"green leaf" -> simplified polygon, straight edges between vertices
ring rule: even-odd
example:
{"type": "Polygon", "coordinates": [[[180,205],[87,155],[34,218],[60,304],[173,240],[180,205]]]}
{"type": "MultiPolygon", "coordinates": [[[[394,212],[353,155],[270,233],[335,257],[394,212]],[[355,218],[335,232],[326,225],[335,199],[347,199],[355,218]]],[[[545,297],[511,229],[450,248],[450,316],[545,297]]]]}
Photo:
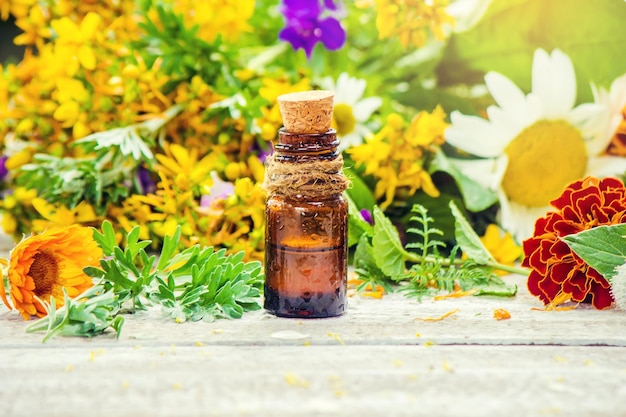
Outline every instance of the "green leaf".
{"type": "Polygon", "coordinates": [[[351,184],[346,193],[355,204],[357,208],[372,210],[376,203],[373,193],[367,185],[356,172],[354,169],[344,166],[343,171],[346,177],[350,179],[351,184]]]}
{"type": "Polygon", "coordinates": [[[454,180],[462,195],[464,203],[467,209],[473,212],[481,211],[489,207],[498,201],[497,195],[493,192],[480,185],[465,175],[457,168],[452,164],[450,160],[443,151],[435,152],[435,156],[431,163],[430,168],[431,173],[439,171],[449,174],[454,180]]]}
{"type": "Polygon", "coordinates": [[[95,229],[94,230],[94,238],[102,250],[104,255],[108,256],[113,254],[114,247],[117,245],[115,234],[113,227],[110,221],[106,220],[102,223],[102,233],[95,229]]]}
{"type": "Polygon", "coordinates": [[[455,219],[455,234],[457,243],[463,252],[471,259],[477,263],[483,265],[489,262],[496,261],[482,243],[479,237],[453,201],[450,201],[449,205],[452,213],[455,219]]]}
{"type": "Polygon", "coordinates": [[[366,221],[364,219],[357,207],[350,197],[346,195],[348,203],[348,246],[350,247],[358,243],[362,235],[365,234],[371,236],[373,232],[373,227],[366,221]]]}
{"type": "Polygon", "coordinates": [[[376,263],[383,273],[390,277],[394,277],[405,273],[405,252],[397,230],[379,207],[375,206],[373,211],[374,223],[374,233],[372,238],[373,252],[376,263]]]}
{"type": "Polygon", "coordinates": [[[406,229],[406,234],[414,234],[418,236],[418,241],[410,242],[405,245],[405,249],[417,249],[421,250],[420,256],[424,258],[432,253],[436,253],[439,247],[445,247],[445,243],[437,239],[439,239],[443,234],[442,230],[432,227],[431,224],[434,220],[429,214],[427,208],[419,204],[414,204],[411,210],[412,215],[409,220],[413,223],[417,223],[417,227],[410,227],[406,229]]]}
{"type": "Polygon", "coordinates": [[[356,290],[362,289],[370,285],[373,287],[380,285],[384,287],[385,291],[389,292],[393,292],[392,283],[393,283],[380,269],[376,263],[371,243],[366,235],[362,235],[360,240],[356,247],[354,254],[354,268],[359,277],[363,281],[356,290]]]}
{"type": "Polygon", "coordinates": [[[573,234],[565,236],[562,239],[572,250],[590,266],[604,276],[609,282],[616,273],[615,268],[626,263],[626,224],[619,224],[615,225],[606,225],[600,226],[573,234]]]}
{"type": "Polygon", "coordinates": [[[177,226],[176,230],[173,236],[168,235],[164,236],[163,244],[157,267],[157,270],[163,270],[170,260],[174,254],[178,246],[178,243],[180,239],[181,231],[180,226],[177,226]]]}
{"type": "Polygon", "coordinates": [[[379,277],[384,275],[378,266],[375,259],[373,249],[369,239],[366,235],[362,235],[356,247],[354,254],[353,263],[356,271],[368,278],[373,277],[379,277]]]}
{"type": "Polygon", "coordinates": [[[103,333],[110,327],[114,328],[119,338],[123,321],[115,317],[118,312],[118,299],[112,291],[104,292],[102,285],[96,285],[74,299],[70,299],[64,289],[64,306],[57,310],[55,299],[51,298],[49,303],[44,304],[48,314],[27,327],[26,332],[46,331],[43,339],[44,343],[56,335],[92,337],[103,333]]]}
{"type": "Polygon", "coordinates": [[[460,83],[481,83],[485,72],[494,71],[504,74],[526,92],[530,92],[532,56],[536,48],[543,48],[549,52],[556,48],[563,50],[573,61],[577,77],[578,101],[583,102],[593,100],[589,82],[607,86],[611,81],[625,71],[621,61],[626,41],[626,33],[623,29],[623,23],[626,19],[626,2],[618,0],[550,0],[494,0],[478,25],[468,31],[454,35],[450,39],[437,72],[441,85],[452,85],[460,83]]]}
{"type": "Polygon", "coordinates": [[[517,285],[492,285],[479,288],[473,295],[476,296],[489,296],[508,297],[512,297],[516,295],[518,290],[517,285]]]}

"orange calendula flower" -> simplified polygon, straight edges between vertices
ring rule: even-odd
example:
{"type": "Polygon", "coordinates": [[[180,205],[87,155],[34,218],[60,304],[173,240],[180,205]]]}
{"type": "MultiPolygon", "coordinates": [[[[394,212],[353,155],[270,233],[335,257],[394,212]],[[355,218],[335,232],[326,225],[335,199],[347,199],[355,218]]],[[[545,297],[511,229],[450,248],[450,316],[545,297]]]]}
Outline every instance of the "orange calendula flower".
{"type": "MultiPolygon", "coordinates": [[[[102,251],[93,238],[93,232],[90,228],[74,225],[63,228],[51,229],[38,235],[27,237],[17,244],[11,252],[9,263],[8,276],[12,303],[26,321],[34,315],[41,317],[46,316],[46,311],[42,302],[48,302],[53,296],[59,308],[64,304],[63,288],[71,298],[78,296],[93,285],[92,279],[82,271],[84,267],[91,266],[97,266],[102,255],[102,251]]],[[[10,304],[6,298],[3,279],[0,279],[0,293],[5,304],[10,308],[10,304]]]]}
{"type": "Polygon", "coordinates": [[[537,220],[535,224],[533,237],[523,241],[524,258],[521,266],[532,268],[527,283],[530,293],[538,297],[546,304],[553,305],[567,301],[582,302],[590,302],[596,309],[603,309],[611,306],[613,299],[609,282],[598,272],[587,264],[571,250],[562,237],[602,225],[620,224],[626,222],[626,188],[620,180],[610,177],[602,179],[589,177],[569,184],[558,198],[554,199],[551,204],[556,210],[537,220]]]}

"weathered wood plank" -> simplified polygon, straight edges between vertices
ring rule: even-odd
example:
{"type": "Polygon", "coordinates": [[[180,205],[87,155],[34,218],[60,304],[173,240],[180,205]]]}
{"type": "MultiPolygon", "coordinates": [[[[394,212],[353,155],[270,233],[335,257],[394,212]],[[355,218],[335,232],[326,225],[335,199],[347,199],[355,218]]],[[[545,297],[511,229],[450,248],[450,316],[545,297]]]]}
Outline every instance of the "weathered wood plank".
{"type": "Polygon", "coordinates": [[[292,415],[303,416],[324,415],[347,416],[381,415],[492,416],[626,416],[626,349],[617,347],[527,346],[222,346],[127,346],[113,345],[105,348],[63,347],[19,348],[3,349],[0,377],[0,402],[4,416],[27,416],[214,416],[227,415],[258,416],[292,415]]]}
{"type": "Polygon", "coordinates": [[[542,304],[527,293],[521,277],[509,277],[521,287],[518,296],[511,299],[480,297],[418,302],[393,293],[380,300],[352,298],[347,315],[332,320],[295,320],[276,318],[261,311],[248,314],[241,320],[176,324],[155,310],[128,316],[120,341],[111,334],[91,339],[57,337],[46,344],[41,343],[42,334],[25,334],[25,324],[16,312],[0,311],[0,415],[14,416],[205,416],[222,415],[263,416],[293,414],[300,416],[328,415],[545,416],[626,416],[626,312],[614,310],[598,311],[585,307],[567,311],[541,311],[542,304]],[[492,316],[495,308],[506,308],[512,319],[497,321],[492,316]],[[435,323],[418,319],[437,317],[453,310],[457,313],[435,323]]]}

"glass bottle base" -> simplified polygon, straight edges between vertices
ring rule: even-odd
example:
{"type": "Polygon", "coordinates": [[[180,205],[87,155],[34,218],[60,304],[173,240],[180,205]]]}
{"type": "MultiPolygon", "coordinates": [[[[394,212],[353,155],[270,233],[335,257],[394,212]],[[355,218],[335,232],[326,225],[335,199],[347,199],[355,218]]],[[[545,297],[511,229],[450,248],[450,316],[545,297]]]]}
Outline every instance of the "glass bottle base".
{"type": "Polygon", "coordinates": [[[293,318],[326,318],[339,316],[346,312],[346,305],[345,292],[340,288],[331,293],[318,292],[312,293],[304,293],[299,296],[286,296],[266,285],[265,292],[264,308],[270,313],[280,317],[293,318]]]}

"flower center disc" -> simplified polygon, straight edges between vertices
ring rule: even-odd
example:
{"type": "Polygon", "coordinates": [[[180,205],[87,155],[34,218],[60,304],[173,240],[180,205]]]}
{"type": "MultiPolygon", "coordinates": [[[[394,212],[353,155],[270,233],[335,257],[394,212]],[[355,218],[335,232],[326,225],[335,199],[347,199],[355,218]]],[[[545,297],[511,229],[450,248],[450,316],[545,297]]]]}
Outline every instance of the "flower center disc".
{"type": "Polygon", "coordinates": [[[509,199],[525,206],[536,207],[545,206],[553,199],[559,196],[567,184],[584,176],[587,163],[587,151],[582,136],[576,128],[564,121],[550,121],[542,120],[528,127],[512,140],[505,150],[509,160],[502,182],[503,189],[509,199]]]}
{"type": "Polygon", "coordinates": [[[35,253],[33,262],[29,270],[29,275],[33,278],[35,285],[34,293],[38,296],[49,295],[51,292],[53,286],[57,280],[58,274],[58,266],[54,256],[44,252],[40,252],[36,254],[35,253]]]}
{"type": "Polygon", "coordinates": [[[352,106],[344,103],[340,103],[334,106],[333,119],[333,126],[336,130],[338,136],[344,136],[354,131],[357,121],[354,115],[352,106]]]}

